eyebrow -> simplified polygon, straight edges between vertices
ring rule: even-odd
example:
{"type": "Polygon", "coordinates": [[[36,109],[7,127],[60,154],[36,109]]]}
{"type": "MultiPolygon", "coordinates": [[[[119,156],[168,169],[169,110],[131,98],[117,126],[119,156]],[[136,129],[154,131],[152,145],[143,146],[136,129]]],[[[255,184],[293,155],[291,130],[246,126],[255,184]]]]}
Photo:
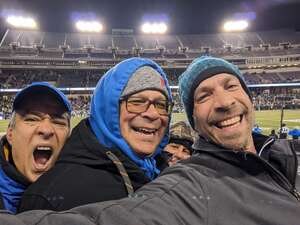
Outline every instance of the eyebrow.
{"type": "Polygon", "coordinates": [[[45,115],[49,115],[52,118],[58,118],[67,119],[66,115],[65,117],[65,112],[61,114],[57,114],[53,113],[55,114],[44,113],[37,111],[24,111],[22,115],[23,116],[30,114],[42,117],[45,115]]]}
{"type": "Polygon", "coordinates": [[[163,96],[158,96],[152,99],[149,99],[147,95],[144,95],[136,96],[133,95],[128,98],[131,99],[129,98],[143,99],[148,100],[152,101],[150,100],[161,101],[166,101],[169,100],[165,97],[167,96],[161,95],[163,96]]]}

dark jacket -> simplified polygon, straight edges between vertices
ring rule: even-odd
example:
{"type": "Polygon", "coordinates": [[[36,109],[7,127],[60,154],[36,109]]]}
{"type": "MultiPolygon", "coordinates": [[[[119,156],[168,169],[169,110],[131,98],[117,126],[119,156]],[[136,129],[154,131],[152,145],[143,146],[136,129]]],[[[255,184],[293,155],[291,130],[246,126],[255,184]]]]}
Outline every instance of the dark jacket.
{"type": "Polygon", "coordinates": [[[13,213],[16,213],[17,208],[22,195],[24,191],[30,183],[26,177],[18,171],[14,165],[11,152],[11,148],[5,136],[2,136],[0,143],[0,161],[1,165],[0,170],[0,209],[6,209],[13,213]]]}
{"type": "Polygon", "coordinates": [[[135,190],[150,181],[145,175],[141,169],[119,150],[114,151],[105,147],[98,142],[89,125],[89,121],[86,119],[79,123],[73,131],[71,136],[66,143],[56,164],[51,170],[42,176],[26,190],[22,198],[19,211],[24,211],[34,209],[49,209],[58,211],[73,208],[73,207],[89,203],[122,198],[128,195],[124,180],[115,164],[107,155],[109,151],[113,152],[124,166],[129,176],[134,190],[135,190]]]}
{"type": "Polygon", "coordinates": [[[255,140],[256,146],[261,157],[252,153],[224,149],[200,139],[196,144],[196,153],[192,157],[166,169],[157,179],[138,190],[134,196],[122,200],[91,204],[60,213],[45,211],[37,211],[27,212],[14,217],[1,213],[0,223],[23,225],[48,225],[52,224],[61,225],[66,224],[79,225],[130,225],[134,224],[145,225],[214,225],[218,224],[227,225],[299,225],[300,206],[299,197],[295,189],[295,179],[299,178],[297,174],[297,161],[294,150],[287,140],[278,140],[266,139],[262,136],[256,136],[255,140]]]}

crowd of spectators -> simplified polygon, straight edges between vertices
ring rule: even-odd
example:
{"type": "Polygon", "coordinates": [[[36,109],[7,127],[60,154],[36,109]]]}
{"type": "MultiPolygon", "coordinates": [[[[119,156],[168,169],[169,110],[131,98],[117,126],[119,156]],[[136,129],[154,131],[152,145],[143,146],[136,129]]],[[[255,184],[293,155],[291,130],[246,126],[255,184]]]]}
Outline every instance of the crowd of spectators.
{"type": "MultiPolygon", "coordinates": [[[[58,87],[94,87],[101,76],[98,72],[90,70],[27,70],[21,69],[23,70],[0,70],[0,88],[22,88],[31,82],[44,81],[49,82],[58,87]]],[[[300,109],[300,92],[287,93],[285,89],[280,89],[276,92],[272,91],[267,91],[259,89],[253,91],[253,100],[256,110],[264,110],[281,109],[283,105],[288,109],[300,109]]],[[[300,81],[300,73],[292,72],[294,73],[289,73],[275,74],[271,75],[267,73],[254,74],[252,73],[244,73],[247,84],[270,83],[278,81],[283,78],[286,78],[286,82],[295,82],[300,81]]],[[[69,97],[74,109],[73,116],[87,117],[89,111],[90,95],[78,94],[69,95],[69,97]]],[[[10,116],[12,101],[14,94],[0,93],[0,112],[3,118],[9,118],[10,116]]],[[[171,86],[177,86],[178,84],[179,70],[167,70],[167,77],[171,86]]],[[[183,112],[184,109],[179,99],[179,96],[175,88],[173,91],[174,104],[173,111],[176,112],[183,112]]]]}
{"type": "Polygon", "coordinates": [[[300,109],[300,95],[299,93],[281,94],[272,94],[268,93],[256,94],[254,92],[253,101],[256,110],[271,110],[282,109],[283,106],[286,109],[300,109]]]}
{"type": "MultiPolygon", "coordinates": [[[[78,70],[74,69],[70,70],[27,70],[21,69],[23,70],[0,70],[0,88],[22,88],[28,84],[35,82],[42,81],[46,81],[51,83],[58,87],[94,87],[102,75],[99,71],[89,70],[78,70]]],[[[286,72],[282,73],[273,73],[262,71],[264,72],[245,72],[244,75],[247,84],[260,84],[283,83],[293,83],[300,82],[300,71],[286,72]]],[[[181,73],[181,69],[170,69],[166,71],[170,86],[178,86],[178,78],[181,73]]]]}
{"type": "Polygon", "coordinates": [[[29,84],[33,82],[37,82],[44,81],[51,83],[58,87],[94,87],[101,76],[98,71],[96,72],[91,71],[69,70],[25,70],[0,70],[0,88],[22,88],[29,84]]]}
{"type": "MultiPolygon", "coordinates": [[[[253,102],[256,110],[273,110],[280,109],[284,106],[285,109],[300,109],[300,93],[296,92],[287,94],[283,93],[274,93],[264,92],[259,94],[253,91],[253,102]]],[[[87,117],[89,112],[91,98],[91,94],[85,94],[83,95],[79,94],[73,94],[68,96],[73,108],[72,116],[87,117]]],[[[0,97],[0,112],[2,116],[6,119],[10,118],[11,109],[14,95],[1,94],[0,97]]],[[[184,108],[181,102],[177,91],[174,90],[172,93],[174,102],[173,112],[177,113],[184,112],[184,108]]]]}
{"type": "Polygon", "coordinates": [[[91,99],[91,95],[77,95],[75,96],[71,96],[69,97],[69,101],[71,102],[73,109],[72,116],[85,117],[87,117],[89,114],[90,103],[91,99]]]}
{"type": "Polygon", "coordinates": [[[258,73],[256,72],[251,72],[253,73],[248,72],[244,73],[244,76],[247,84],[263,84],[282,83],[299,83],[300,81],[300,72],[296,71],[290,72],[271,72],[273,73],[263,71],[263,72],[258,73]]]}

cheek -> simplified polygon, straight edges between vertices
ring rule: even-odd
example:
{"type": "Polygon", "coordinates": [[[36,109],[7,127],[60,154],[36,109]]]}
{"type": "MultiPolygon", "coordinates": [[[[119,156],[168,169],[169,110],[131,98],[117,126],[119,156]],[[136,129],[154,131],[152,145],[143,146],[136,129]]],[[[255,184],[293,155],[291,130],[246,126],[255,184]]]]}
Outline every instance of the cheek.
{"type": "Polygon", "coordinates": [[[70,130],[66,129],[62,130],[57,131],[57,133],[59,137],[60,141],[64,142],[70,135],[70,130]]]}
{"type": "Polygon", "coordinates": [[[163,132],[164,131],[167,129],[169,122],[169,117],[165,117],[167,118],[163,118],[162,117],[161,122],[163,128],[163,132]]]}
{"type": "Polygon", "coordinates": [[[202,130],[204,129],[206,124],[207,124],[207,120],[208,114],[207,116],[205,110],[203,110],[197,109],[199,110],[194,110],[193,118],[194,122],[195,129],[199,132],[201,133],[201,129],[202,130]]]}

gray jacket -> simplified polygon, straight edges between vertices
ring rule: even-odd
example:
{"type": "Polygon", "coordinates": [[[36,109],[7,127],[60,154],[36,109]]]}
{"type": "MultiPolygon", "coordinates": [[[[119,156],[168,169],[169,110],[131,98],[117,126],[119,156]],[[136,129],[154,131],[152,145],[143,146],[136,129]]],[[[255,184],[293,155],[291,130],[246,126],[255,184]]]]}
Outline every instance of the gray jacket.
{"type": "Polygon", "coordinates": [[[125,199],[82,206],[63,212],[39,211],[32,211],[13,216],[4,213],[0,214],[0,224],[29,225],[37,224],[42,225],[56,224],[89,225],[101,224],[114,225],[135,225],[139,224],[150,225],[174,225],[193,224],[218,225],[296,225],[300,224],[300,203],[295,188],[297,161],[295,153],[287,140],[273,140],[269,139],[256,146],[261,156],[246,152],[223,149],[200,139],[196,144],[196,154],[191,158],[165,170],[160,177],[140,189],[135,195],[125,199]]]}

